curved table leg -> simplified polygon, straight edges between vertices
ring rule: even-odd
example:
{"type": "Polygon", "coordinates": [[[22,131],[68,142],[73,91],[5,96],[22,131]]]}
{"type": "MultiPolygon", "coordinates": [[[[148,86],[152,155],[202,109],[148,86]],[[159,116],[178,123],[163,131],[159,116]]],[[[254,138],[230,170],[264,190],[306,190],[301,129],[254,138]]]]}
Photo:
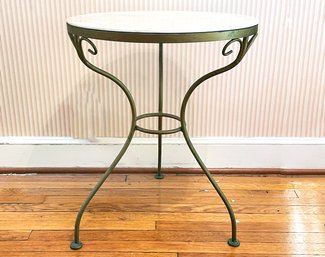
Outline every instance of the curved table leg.
{"type": "Polygon", "coordinates": [[[125,153],[131,142],[136,128],[136,109],[135,104],[133,98],[131,94],[125,85],[118,79],[114,76],[103,70],[95,66],[87,60],[84,54],[82,46],[82,42],[85,41],[91,45],[92,49],[87,49],[91,54],[96,55],[97,53],[97,49],[93,42],[89,39],[85,37],[71,34],[69,34],[71,40],[77,51],[78,55],[81,60],[87,67],[96,72],[102,75],[116,83],[122,90],[126,96],[129,102],[131,109],[132,114],[132,118],[131,127],[127,139],[119,153],[110,166],[103,175],[86,199],[80,208],[76,218],[74,232],[74,239],[70,246],[71,249],[76,250],[81,249],[83,245],[79,237],[80,223],[85,210],[88,205],[97,192],[125,153]]]}
{"type": "Polygon", "coordinates": [[[193,145],[191,141],[186,127],[185,116],[186,107],[189,99],[194,90],[203,82],[212,77],[227,71],[231,69],[237,65],[242,59],[246,53],[256,36],[255,35],[249,39],[248,38],[238,39],[234,39],[228,42],[224,47],[222,51],[222,55],[226,56],[232,53],[232,50],[226,51],[230,44],[237,42],[240,44],[240,49],[238,54],[236,58],[233,62],[228,65],[224,67],[211,72],[198,79],[189,89],[186,94],[184,98],[182,103],[180,116],[181,120],[181,126],[183,134],[187,144],[196,160],[207,177],[222,200],[226,207],[229,214],[231,220],[232,230],[232,235],[228,242],[229,246],[237,247],[240,245],[240,241],[237,238],[236,231],[236,221],[234,213],[232,208],[229,202],[219,186],[203,162],[193,145]]]}
{"type": "Polygon", "coordinates": [[[88,196],[80,208],[75,222],[74,235],[74,239],[71,244],[70,247],[71,249],[76,250],[80,249],[83,245],[79,238],[80,225],[81,219],[86,208],[94,196],[100,188],[110,174],[122,157],[126,151],[131,142],[135,129],[135,127],[132,127],[128,138],[123,147],[120,151],[118,155],[115,159],[111,165],[106,171],[88,196]]]}
{"type": "Polygon", "coordinates": [[[240,245],[240,241],[237,239],[236,234],[236,221],[234,213],[232,208],[224,193],[222,191],[213,177],[201,159],[194,147],[191,141],[186,128],[184,126],[182,131],[187,144],[196,160],[207,177],[222,200],[226,207],[230,216],[232,228],[232,237],[228,240],[228,244],[231,246],[236,247],[240,245]]]}

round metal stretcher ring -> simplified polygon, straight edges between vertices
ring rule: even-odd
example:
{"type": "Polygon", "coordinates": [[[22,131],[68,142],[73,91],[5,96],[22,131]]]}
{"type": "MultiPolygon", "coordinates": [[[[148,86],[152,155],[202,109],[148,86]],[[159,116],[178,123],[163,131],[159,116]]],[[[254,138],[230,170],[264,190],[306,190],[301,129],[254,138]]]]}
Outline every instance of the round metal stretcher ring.
{"type": "MultiPolygon", "coordinates": [[[[161,135],[170,134],[176,133],[181,131],[182,130],[181,126],[178,127],[173,129],[163,130],[159,129],[157,130],[147,129],[140,126],[136,125],[136,130],[140,131],[144,133],[161,135]]],[[[136,121],[146,118],[153,117],[165,117],[177,120],[180,122],[181,121],[180,117],[177,116],[172,114],[166,113],[149,113],[145,114],[137,116],[136,121]]]]}

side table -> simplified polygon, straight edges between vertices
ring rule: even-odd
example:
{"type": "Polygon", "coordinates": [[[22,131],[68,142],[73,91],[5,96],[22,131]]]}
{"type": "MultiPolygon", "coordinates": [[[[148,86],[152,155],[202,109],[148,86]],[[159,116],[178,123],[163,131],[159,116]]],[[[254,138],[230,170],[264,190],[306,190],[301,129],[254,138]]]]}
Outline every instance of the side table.
{"type": "Polygon", "coordinates": [[[67,24],[68,33],[80,59],[89,69],[113,81],[123,91],[127,98],[131,109],[132,115],[131,127],[127,138],[120,152],[93,189],[80,208],[75,222],[74,239],[70,246],[74,250],[80,249],[83,245],[79,238],[80,221],[87,206],[124,154],[130,144],[136,130],[146,133],[158,135],[158,167],[155,179],[162,179],[161,166],[162,144],[162,135],[182,132],[188,146],[193,155],[224,203],[230,216],[232,228],[232,234],[227,243],[231,246],[236,247],[240,245],[236,235],[236,220],[231,205],[215,180],[201,159],[190,139],[187,129],[185,118],[186,107],[192,93],[201,83],[212,77],[225,72],[236,66],[244,57],[257,35],[258,23],[256,19],[248,16],[210,12],[111,12],[109,13],[98,13],[75,16],[68,19],[67,24]],[[96,55],[98,51],[95,45],[91,39],[140,43],[155,43],[159,45],[159,79],[158,108],[157,112],[138,115],[133,97],[127,87],[116,77],[91,63],[85,56],[82,44],[84,40],[91,46],[88,50],[91,54],[96,55]],[[223,67],[210,72],[195,81],[189,88],[182,101],[179,116],[163,112],[163,43],[184,43],[228,40],[222,50],[222,55],[227,56],[233,53],[228,47],[235,42],[239,44],[240,48],[235,60],[223,67]],[[142,127],[137,124],[138,120],[157,116],[158,124],[158,129],[154,130],[142,127]],[[180,124],[177,128],[162,130],[162,118],[169,118],[177,120],[180,124]]]}

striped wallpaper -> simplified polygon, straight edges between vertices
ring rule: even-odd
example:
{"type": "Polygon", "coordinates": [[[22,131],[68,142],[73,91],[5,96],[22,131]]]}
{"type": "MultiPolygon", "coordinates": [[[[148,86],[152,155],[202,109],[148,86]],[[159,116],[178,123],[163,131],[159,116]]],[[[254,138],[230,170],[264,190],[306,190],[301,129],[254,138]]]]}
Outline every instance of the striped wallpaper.
{"type": "MultiPolygon", "coordinates": [[[[199,137],[221,136],[244,137],[325,137],[325,0],[319,0],[183,0],[0,0],[0,136],[65,136],[79,138],[112,137],[125,137],[130,123],[130,111],[125,97],[113,84],[90,71],[80,62],[67,34],[65,22],[67,17],[84,13],[110,11],[156,10],[213,11],[245,14],[257,17],[260,21],[259,36],[240,65],[228,72],[203,84],[194,94],[189,103],[188,114],[188,125],[190,134],[199,137]]],[[[129,87],[135,98],[139,114],[156,111],[158,107],[157,95],[158,75],[158,45],[95,41],[99,51],[98,56],[88,56],[92,61],[118,77],[129,87]]],[[[169,44],[164,46],[164,111],[179,114],[181,99],[189,86],[200,76],[231,61],[234,56],[224,57],[220,53],[225,42],[209,42],[211,43],[169,44]]],[[[153,119],[143,120],[143,126],[154,128],[157,121],[153,119]]],[[[165,128],[177,126],[173,121],[166,120],[165,128]]],[[[140,133],[136,136],[148,136],[140,133]]]]}

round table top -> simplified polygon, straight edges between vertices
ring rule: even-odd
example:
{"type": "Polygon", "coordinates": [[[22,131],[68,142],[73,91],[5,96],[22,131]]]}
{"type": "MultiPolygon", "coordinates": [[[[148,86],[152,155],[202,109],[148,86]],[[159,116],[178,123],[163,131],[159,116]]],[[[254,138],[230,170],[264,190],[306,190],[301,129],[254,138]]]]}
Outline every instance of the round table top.
{"type": "Polygon", "coordinates": [[[68,31],[73,34],[82,35],[86,37],[116,41],[135,42],[162,43],[195,42],[223,40],[244,37],[256,34],[257,30],[258,22],[255,18],[243,15],[209,12],[198,12],[148,11],[146,12],[117,12],[95,13],[82,15],[71,17],[67,20],[68,31]]]}

